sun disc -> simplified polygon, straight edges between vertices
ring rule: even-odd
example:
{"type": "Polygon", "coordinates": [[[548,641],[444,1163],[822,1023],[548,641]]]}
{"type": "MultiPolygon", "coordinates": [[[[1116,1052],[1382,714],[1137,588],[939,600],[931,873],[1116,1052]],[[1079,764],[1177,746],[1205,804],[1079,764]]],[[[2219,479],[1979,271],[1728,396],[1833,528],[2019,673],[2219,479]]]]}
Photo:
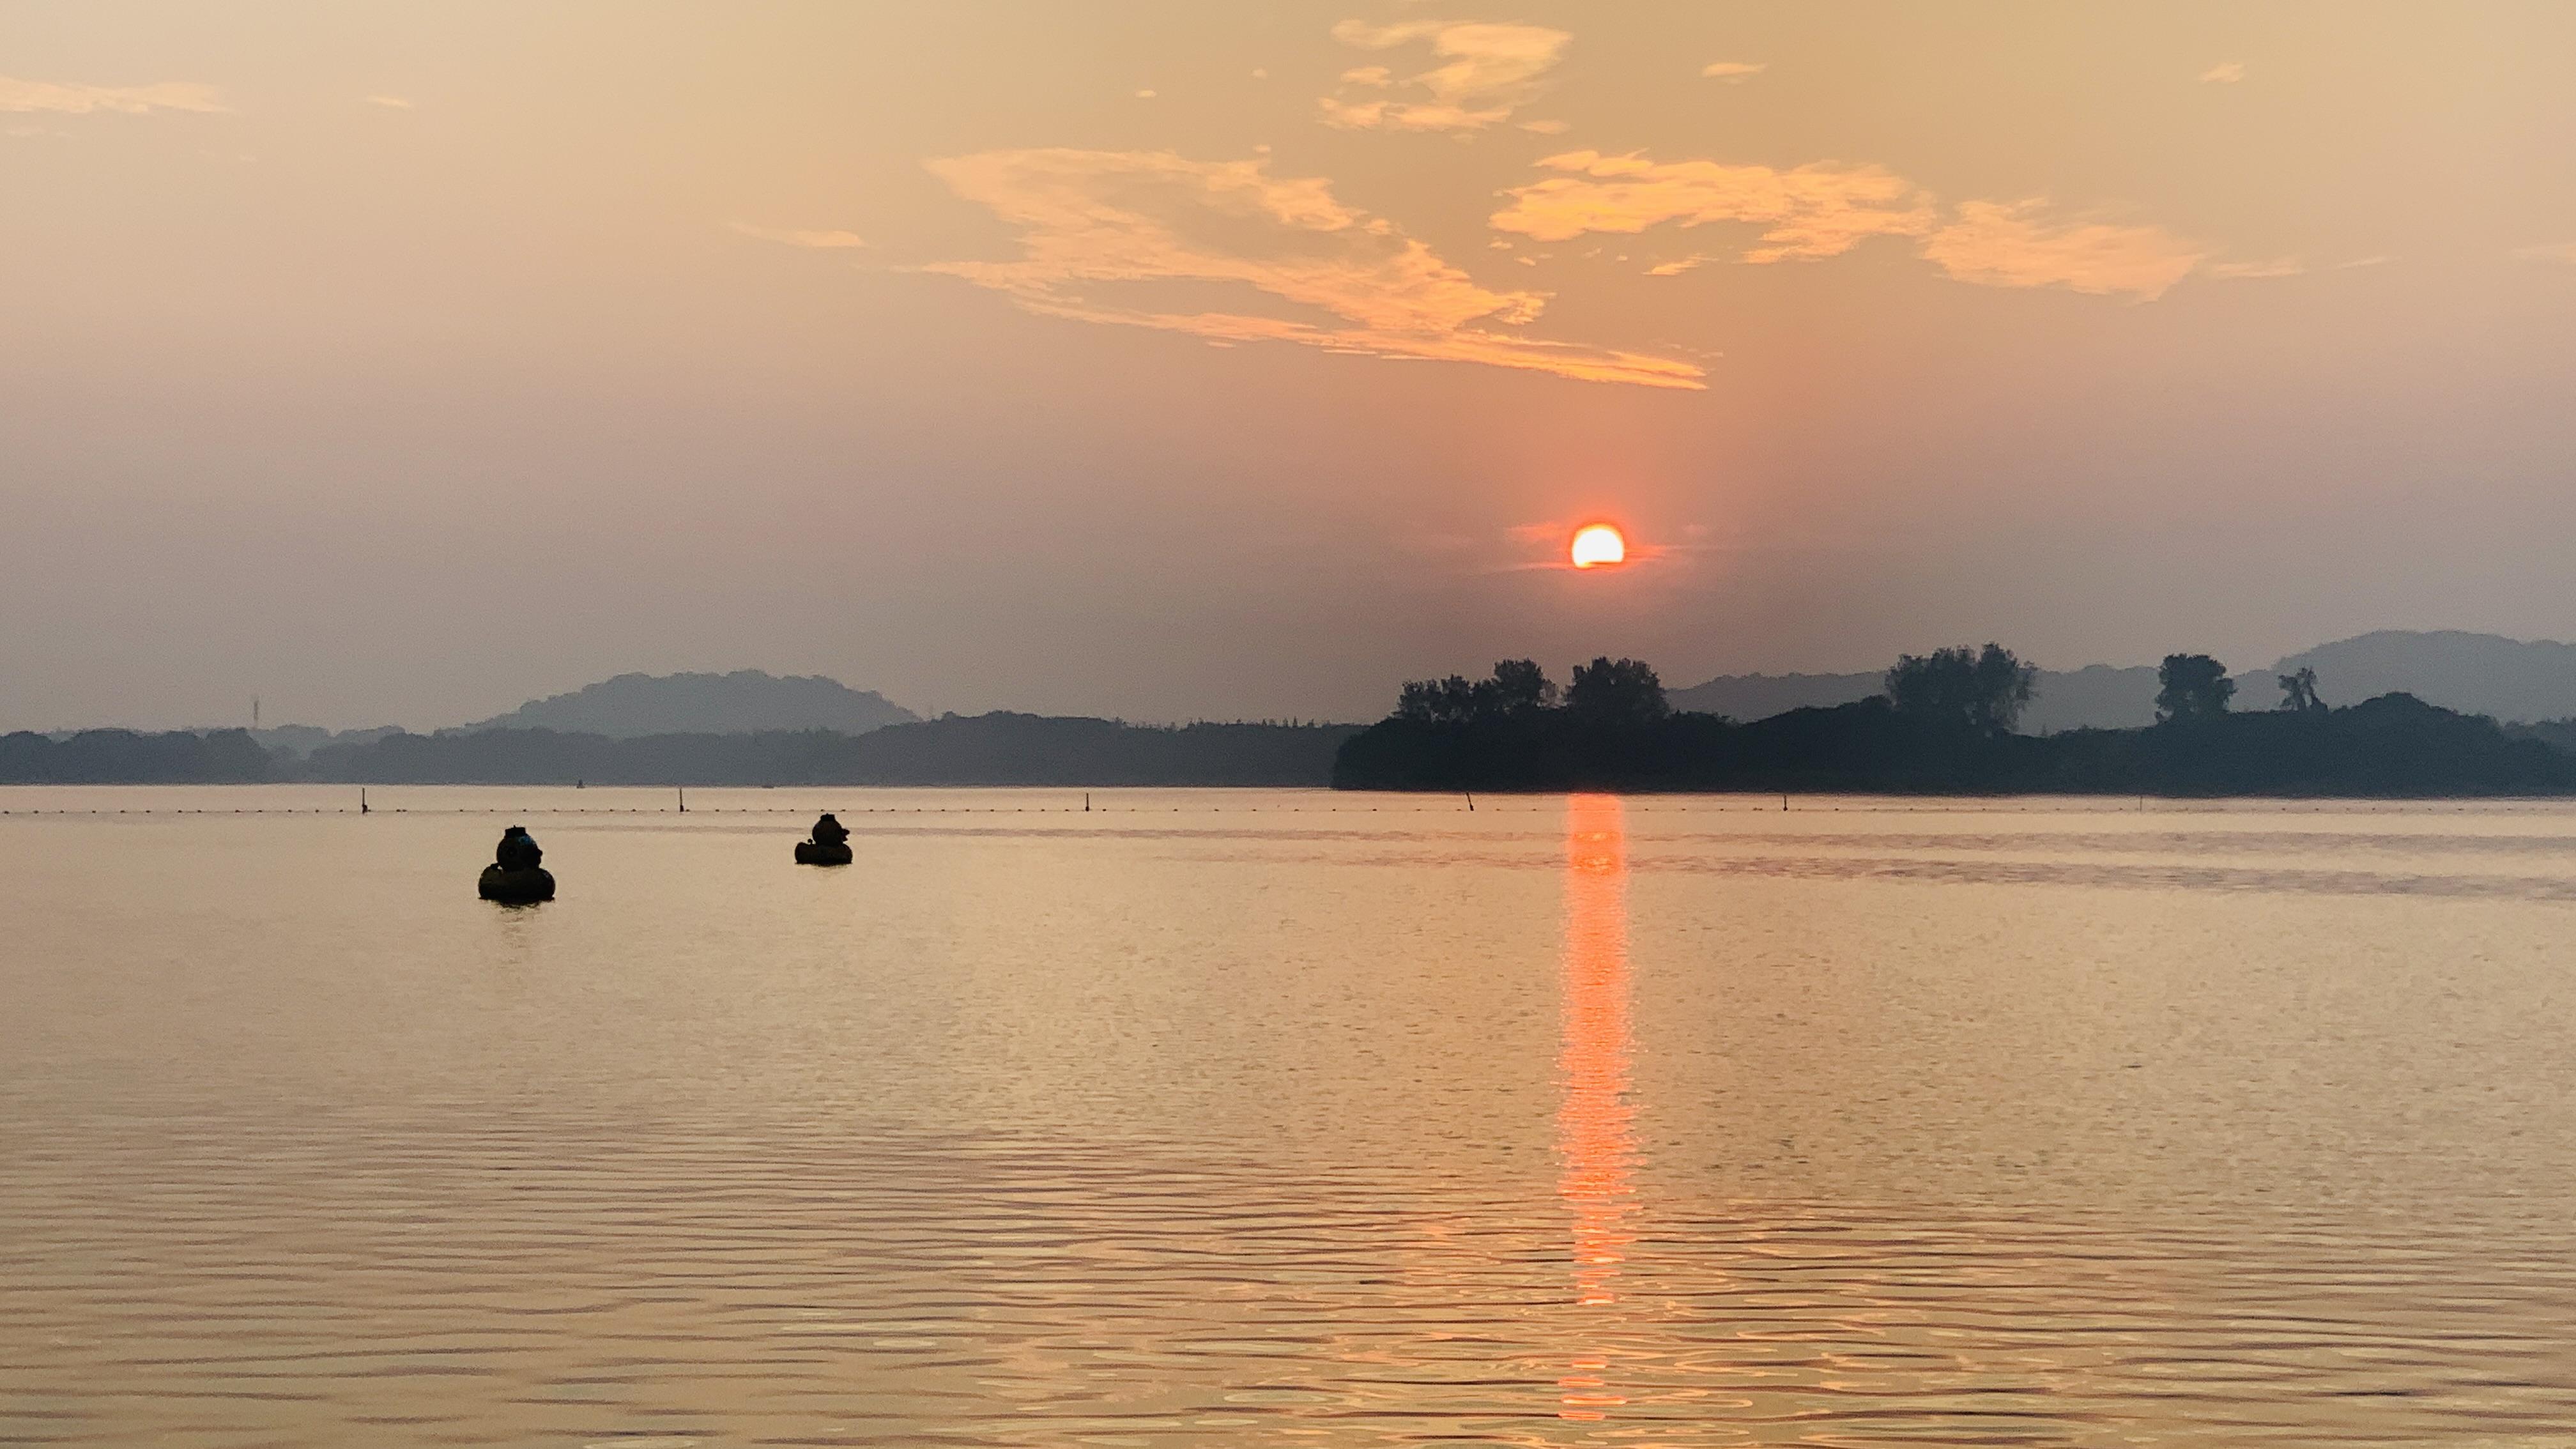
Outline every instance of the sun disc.
{"type": "Polygon", "coordinates": [[[1577,530],[1570,543],[1569,556],[1573,568],[1584,569],[1624,563],[1627,551],[1624,537],[1616,527],[1608,524],[1590,524],[1577,530]]]}

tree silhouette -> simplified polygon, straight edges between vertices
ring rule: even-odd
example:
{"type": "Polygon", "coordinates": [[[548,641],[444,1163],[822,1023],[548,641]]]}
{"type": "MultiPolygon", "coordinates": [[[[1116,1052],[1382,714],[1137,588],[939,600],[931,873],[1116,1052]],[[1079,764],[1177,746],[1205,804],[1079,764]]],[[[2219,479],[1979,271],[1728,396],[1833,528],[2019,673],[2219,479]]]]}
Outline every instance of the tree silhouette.
{"type": "Polygon", "coordinates": [[[2159,722],[2213,717],[2225,713],[2236,686],[2221,663],[2210,656],[2199,654],[2171,654],[2164,658],[2158,670],[2160,688],[2154,705],[2159,722]]]}
{"type": "Polygon", "coordinates": [[[1885,691],[1898,712],[1921,719],[1942,722],[1990,734],[2009,733],[2034,694],[2037,669],[1996,644],[1990,642],[1979,651],[1966,647],[1941,648],[1926,656],[1902,655],[1885,677],[1885,691]]]}
{"type": "Polygon", "coordinates": [[[1557,702],[1557,688],[1533,660],[1498,661],[1490,678],[1472,682],[1458,674],[1435,680],[1407,681],[1402,687],[1394,717],[1419,723],[1463,725],[1485,720],[1514,717],[1551,707],[1557,702]]]}
{"type": "Polygon", "coordinates": [[[1600,656],[1587,665],[1576,665],[1565,698],[1569,712],[1587,722],[1612,725],[1650,724],[1671,714],[1657,671],[1644,662],[1626,658],[1614,660],[1600,656]]]}
{"type": "Polygon", "coordinates": [[[2301,713],[2324,710],[2326,706],[2318,695],[2316,670],[2312,667],[2302,667],[2293,673],[2276,675],[2276,680],[2285,695],[2280,707],[2284,711],[2301,713]]]}
{"type": "Polygon", "coordinates": [[[1473,685],[1462,676],[1453,674],[1445,679],[1406,681],[1401,688],[1395,717],[1413,722],[1435,724],[1463,724],[1473,715],[1473,685]]]}
{"type": "Polygon", "coordinates": [[[1519,715],[1551,707],[1557,703],[1558,689],[1534,660],[1521,659],[1496,662],[1491,679],[1477,683],[1477,712],[1481,715],[1519,715]]]}

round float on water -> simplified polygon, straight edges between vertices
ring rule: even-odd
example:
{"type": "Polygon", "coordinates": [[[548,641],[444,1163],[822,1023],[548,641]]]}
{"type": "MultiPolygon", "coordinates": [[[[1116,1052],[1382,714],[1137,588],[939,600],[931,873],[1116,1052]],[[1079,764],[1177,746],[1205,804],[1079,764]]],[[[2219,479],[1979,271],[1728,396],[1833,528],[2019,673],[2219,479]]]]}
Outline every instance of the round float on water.
{"type": "Polygon", "coordinates": [[[508,904],[531,904],[553,899],[556,888],[554,878],[541,867],[506,869],[496,863],[485,867],[479,877],[478,892],[482,899],[508,904]]]}

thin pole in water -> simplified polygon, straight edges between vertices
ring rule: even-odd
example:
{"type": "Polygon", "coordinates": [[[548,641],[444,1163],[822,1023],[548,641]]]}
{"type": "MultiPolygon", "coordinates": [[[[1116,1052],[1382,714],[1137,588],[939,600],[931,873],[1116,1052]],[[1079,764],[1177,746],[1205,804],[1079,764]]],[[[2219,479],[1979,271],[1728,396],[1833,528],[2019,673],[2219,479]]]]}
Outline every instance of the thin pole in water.
{"type": "Polygon", "coordinates": [[[1470,813],[1473,813],[1475,809],[1473,802],[1472,792],[1466,792],[1466,798],[1467,808],[1470,813]]]}
{"type": "Polygon", "coordinates": [[[362,815],[369,812],[366,790],[362,786],[361,795],[361,811],[362,815]]]}
{"type": "Polygon", "coordinates": [[[1789,797],[1784,792],[1782,808],[1784,813],[1788,812],[1789,808],[1789,797]]]}
{"type": "Polygon", "coordinates": [[[1085,803],[1083,808],[1085,813],[1089,813],[1092,809],[1090,792],[1086,792],[1084,799],[1085,803]]]}
{"type": "Polygon", "coordinates": [[[685,786],[676,787],[678,794],[678,813],[685,813],[686,809],[685,798],[685,786]]]}

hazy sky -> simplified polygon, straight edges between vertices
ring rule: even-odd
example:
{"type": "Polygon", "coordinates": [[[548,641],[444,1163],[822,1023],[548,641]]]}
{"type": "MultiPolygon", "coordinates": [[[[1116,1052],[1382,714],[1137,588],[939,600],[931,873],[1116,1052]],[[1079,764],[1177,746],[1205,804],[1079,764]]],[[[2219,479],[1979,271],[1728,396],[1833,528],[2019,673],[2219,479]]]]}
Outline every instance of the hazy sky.
{"type": "Polygon", "coordinates": [[[915,707],[1192,716],[1375,716],[1404,676],[1635,653],[1680,685],[1723,671],[1875,668],[1899,651],[1995,638],[2052,667],[2209,649],[2239,667],[2369,627],[2453,627],[2576,638],[2576,4],[2314,4],[1114,3],[9,3],[0,30],[0,727],[232,722],[261,694],[270,722],[444,724],[635,668],[825,672],[915,707]],[[1550,568],[1574,522],[1614,517],[1647,557],[1617,573],[1550,568]]]}

